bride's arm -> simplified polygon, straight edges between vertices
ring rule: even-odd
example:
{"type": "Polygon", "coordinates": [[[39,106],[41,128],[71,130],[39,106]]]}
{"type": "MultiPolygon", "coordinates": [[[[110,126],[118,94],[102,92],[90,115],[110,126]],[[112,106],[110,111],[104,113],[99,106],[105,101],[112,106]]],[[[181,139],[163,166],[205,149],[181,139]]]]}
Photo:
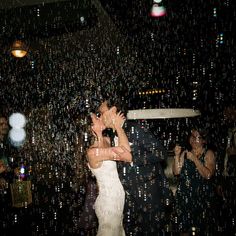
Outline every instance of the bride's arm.
{"type": "Polygon", "coordinates": [[[116,154],[115,159],[121,161],[128,162],[132,162],[132,157],[130,145],[128,138],[123,128],[122,127],[125,120],[123,113],[119,112],[114,119],[114,127],[115,127],[118,138],[118,146],[112,148],[113,150],[116,154]]]}
{"type": "Polygon", "coordinates": [[[87,156],[89,160],[91,159],[95,159],[96,161],[113,160],[115,155],[115,154],[110,146],[110,148],[93,147],[92,147],[87,150],[87,156]]]}
{"type": "Polygon", "coordinates": [[[119,147],[100,148],[96,147],[92,147],[87,150],[87,155],[89,163],[90,162],[99,162],[109,160],[118,160],[122,161],[131,162],[132,157],[131,154],[126,148],[117,146],[119,147]]]}

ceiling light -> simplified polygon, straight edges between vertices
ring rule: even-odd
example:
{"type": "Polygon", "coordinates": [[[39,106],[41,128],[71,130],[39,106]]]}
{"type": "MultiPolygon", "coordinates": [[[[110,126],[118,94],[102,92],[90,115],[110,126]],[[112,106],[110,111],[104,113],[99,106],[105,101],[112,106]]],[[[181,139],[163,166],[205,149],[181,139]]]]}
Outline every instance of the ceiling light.
{"type": "Polygon", "coordinates": [[[153,17],[160,17],[165,15],[166,14],[166,10],[164,6],[161,5],[161,2],[163,1],[159,0],[154,0],[153,3],[150,15],[153,17]]]}
{"type": "Polygon", "coordinates": [[[28,52],[28,48],[24,42],[20,40],[16,40],[13,44],[11,48],[11,53],[14,57],[21,58],[25,56],[26,56],[27,52],[28,52]]]}

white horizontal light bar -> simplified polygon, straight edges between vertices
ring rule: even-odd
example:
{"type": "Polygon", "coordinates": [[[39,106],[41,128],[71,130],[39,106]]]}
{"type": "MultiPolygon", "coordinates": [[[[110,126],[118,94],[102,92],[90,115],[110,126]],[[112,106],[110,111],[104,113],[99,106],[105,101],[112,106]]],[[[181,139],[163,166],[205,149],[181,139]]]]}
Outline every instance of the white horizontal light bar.
{"type": "Polygon", "coordinates": [[[201,115],[200,111],[198,110],[191,109],[187,108],[167,108],[165,109],[147,109],[133,110],[129,110],[127,115],[127,119],[131,120],[140,119],[157,119],[174,118],[178,118],[193,117],[201,115]]]}

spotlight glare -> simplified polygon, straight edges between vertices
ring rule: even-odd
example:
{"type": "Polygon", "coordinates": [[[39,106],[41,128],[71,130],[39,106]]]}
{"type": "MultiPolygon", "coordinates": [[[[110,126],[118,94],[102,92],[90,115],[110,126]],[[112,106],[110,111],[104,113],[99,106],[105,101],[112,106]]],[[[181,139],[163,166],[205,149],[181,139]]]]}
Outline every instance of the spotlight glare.
{"type": "Polygon", "coordinates": [[[20,113],[12,113],[10,117],[9,118],[9,123],[12,128],[14,128],[19,129],[24,128],[24,127],[26,123],[26,119],[24,115],[20,113]]]}
{"type": "Polygon", "coordinates": [[[153,4],[151,11],[151,14],[149,14],[153,17],[160,17],[166,15],[166,11],[165,7],[161,6],[160,6],[157,4],[153,4]]]}
{"type": "Polygon", "coordinates": [[[14,128],[10,130],[9,135],[10,141],[13,146],[18,147],[22,146],[22,145],[24,142],[26,137],[26,133],[24,129],[23,128],[19,129],[14,129],[14,128]]]}

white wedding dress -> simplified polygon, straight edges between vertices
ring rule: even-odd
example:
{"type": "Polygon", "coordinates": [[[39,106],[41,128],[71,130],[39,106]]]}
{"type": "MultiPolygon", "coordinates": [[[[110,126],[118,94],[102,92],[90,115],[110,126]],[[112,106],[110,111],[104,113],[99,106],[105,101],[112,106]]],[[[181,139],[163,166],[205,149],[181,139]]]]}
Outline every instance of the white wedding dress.
{"type": "Polygon", "coordinates": [[[114,161],[103,161],[101,167],[94,169],[89,166],[90,169],[96,178],[98,186],[99,192],[98,196],[95,202],[95,210],[98,220],[99,226],[98,224],[98,229],[97,236],[125,236],[123,225],[123,210],[124,206],[125,194],[124,190],[119,178],[117,170],[117,163],[114,161]]]}

